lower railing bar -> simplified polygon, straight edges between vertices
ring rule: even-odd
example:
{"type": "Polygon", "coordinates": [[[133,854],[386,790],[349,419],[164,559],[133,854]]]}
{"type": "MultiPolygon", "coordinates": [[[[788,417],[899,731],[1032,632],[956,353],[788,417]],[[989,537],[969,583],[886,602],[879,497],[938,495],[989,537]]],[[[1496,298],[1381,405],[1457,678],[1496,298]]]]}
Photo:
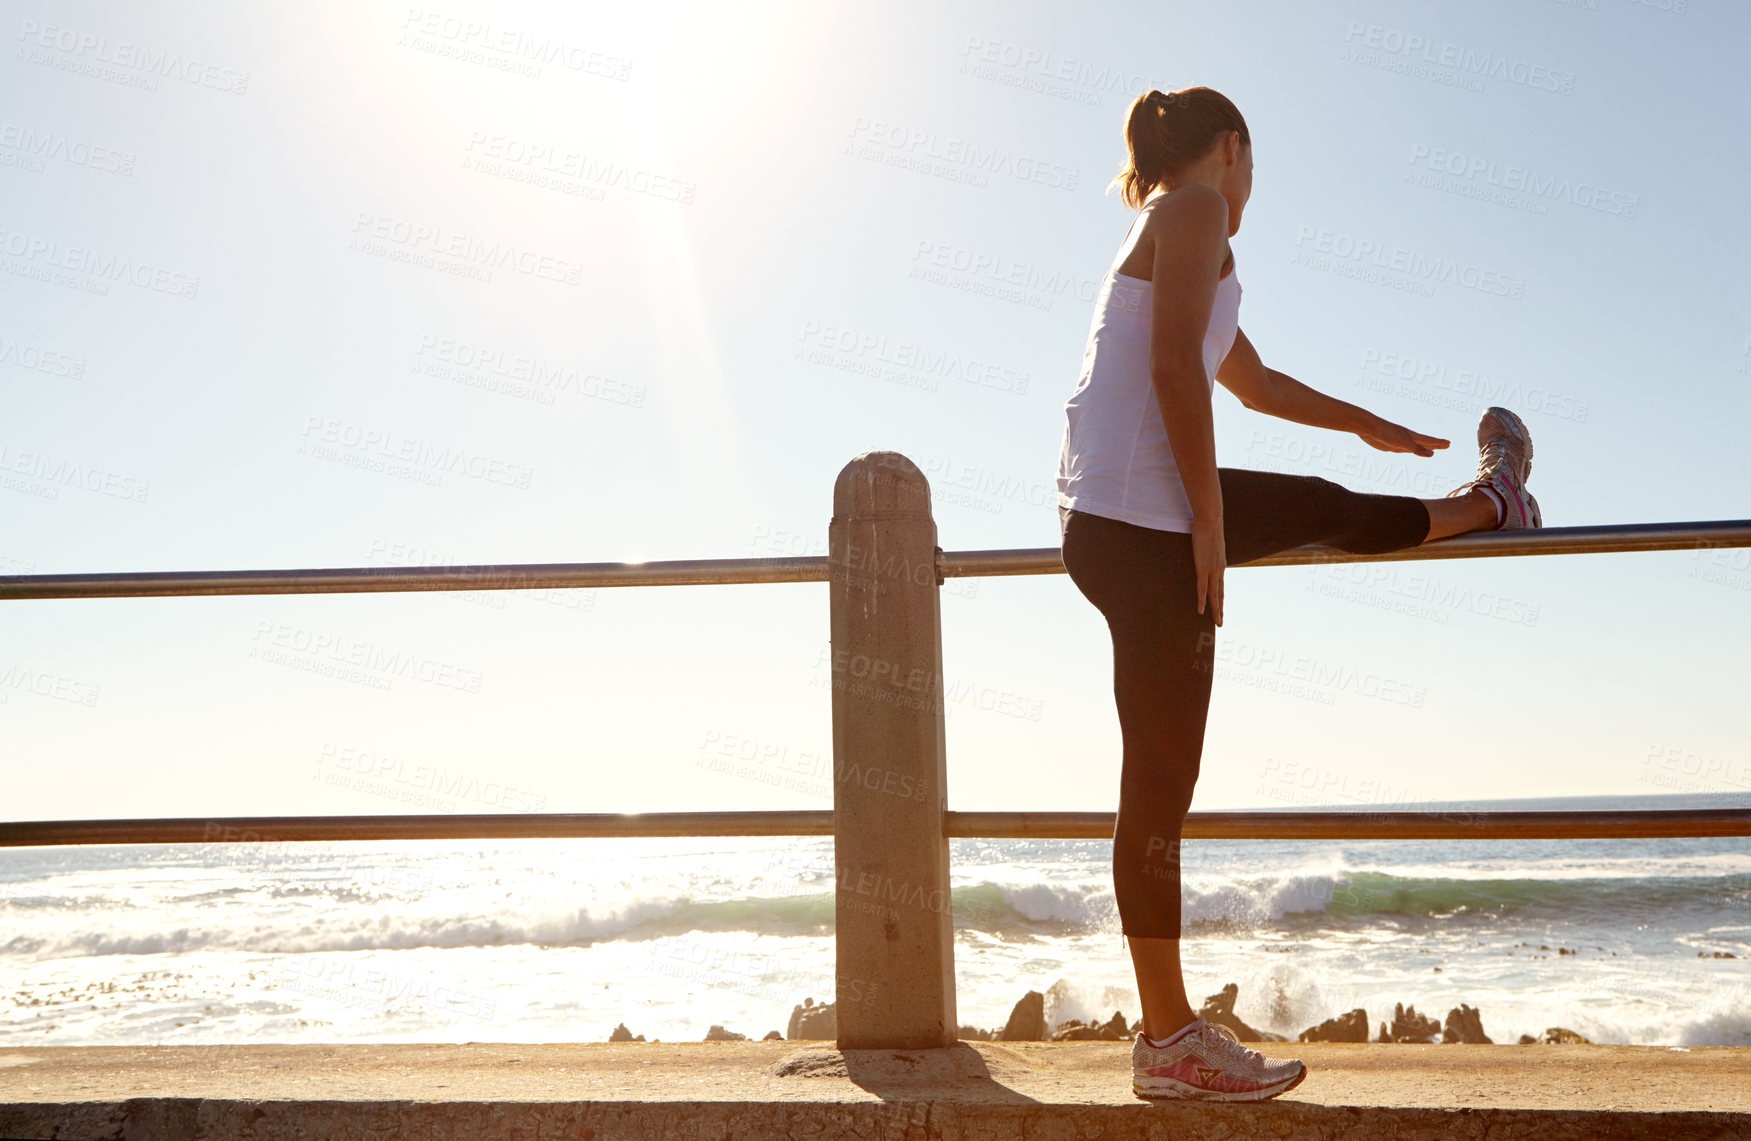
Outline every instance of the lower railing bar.
{"type": "Polygon", "coordinates": [[[134,819],[21,822],[0,822],[0,847],[77,844],[410,840],[433,839],[510,839],[631,837],[832,835],[832,810],[767,811],[680,812],[635,814],[596,813],[586,814],[539,813],[134,819]]]}
{"type": "MultiPolygon", "coordinates": [[[[1455,808],[1435,811],[1313,811],[1192,812],[1187,815],[1182,835],[1193,839],[1545,839],[1751,836],[1751,808],[1625,811],[1477,811],[1455,808]]],[[[984,812],[948,811],[945,832],[950,837],[1111,839],[1116,814],[1099,812],[984,812]]]]}
{"type": "MultiPolygon", "coordinates": [[[[173,843],[723,836],[832,835],[834,814],[829,810],[792,810],[613,814],[476,814],[84,820],[0,823],[0,847],[87,844],[164,844],[173,843]]],[[[1473,811],[1457,808],[1437,811],[1292,811],[1192,812],[1186,817],[1183,836],[1196,839],[1545,839],[1751,836],[1751,808],[1624,811],[1473,811]]],[[[1110,839],[1116,818],[1112,812],[1013,812],[947,811],[944,830],[948,837],[1110,839]]]]}

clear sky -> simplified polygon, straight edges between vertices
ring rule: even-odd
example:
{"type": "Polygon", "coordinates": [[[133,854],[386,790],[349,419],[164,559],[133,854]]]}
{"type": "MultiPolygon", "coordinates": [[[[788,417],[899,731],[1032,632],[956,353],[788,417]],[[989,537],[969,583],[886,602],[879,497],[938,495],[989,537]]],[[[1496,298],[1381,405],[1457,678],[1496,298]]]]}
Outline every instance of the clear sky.
{"type": "MultiPolygon", "coordinates": [[[[900,450],[930,476],[945,550],[1055,545],[1054,465],[1099,283],[1131,220],[1114,191],[1125,105],[1148,87],[1214,86],[1238,103],[1254,137],[1256,187],[1235,246],[1244,327],[1268,365],[1454,445],[1426,460],[1254,414],[1217,388],[1219,462],[1324,475],[1361,490],[1440,496],[1473,473],[1477,412],[1495,402],[1520,411],[1537,445],[1531,485],[1551,526],[1750,517],[1751,309],[1743,57],[1751,11],[1729,0],[1067,4],[295,4],[27,4],[10,8],[0,69],[0,574],[824,554],[834,475],[860,451],[900,450]]],[[[421,811],[616,811],[829,807],[825,584],[580,591],[0,603],[0,816],[13,819],[421,811]]],[[[1233,570],[1197,808],[1751,788],[1745,688],[1751,631],[1751,559],[1744,550],[1233,570]]],[[[943,597],[952,808],[1112,810],[1120,761],[1105,624],[1064,576],[952,582],[943,597]]]]}

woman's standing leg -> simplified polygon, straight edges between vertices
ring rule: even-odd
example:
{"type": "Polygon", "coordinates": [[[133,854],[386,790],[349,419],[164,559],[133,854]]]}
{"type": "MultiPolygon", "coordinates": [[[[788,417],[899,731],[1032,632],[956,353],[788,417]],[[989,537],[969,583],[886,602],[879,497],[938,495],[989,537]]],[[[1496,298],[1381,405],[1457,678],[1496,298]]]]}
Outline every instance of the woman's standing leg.
{"type": "Polygon", "coordinates": [[[1113,681],[1123,748],[1119,803],[1113,842],[1113,870],[1116,902],[1137,975],[1144,1033],[1159,1039],[1193,1020],[1179,965],[1181,915],[1180,832],[1199,770],[1214,663],[1214,625],[1211,613],[1197,614],[1190,535],[1154,530],[1079,512],[1060,512],[1064,520],[1063,558],[1074,584],[1106,617],[1113,643],[1113,681]]]}

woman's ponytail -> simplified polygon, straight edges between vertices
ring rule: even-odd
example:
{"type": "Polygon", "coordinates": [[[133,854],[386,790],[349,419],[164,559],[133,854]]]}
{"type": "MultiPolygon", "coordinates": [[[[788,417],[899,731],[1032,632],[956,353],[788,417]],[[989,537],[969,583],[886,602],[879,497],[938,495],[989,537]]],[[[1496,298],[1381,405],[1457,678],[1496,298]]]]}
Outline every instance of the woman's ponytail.
{"type": "Polygon", "coordinates": [[[1225,131],[1238,131],[1241,144],[1250,146],[1250,137],[1243,117],[1231,101],[1214,89],[1199,86],[1166,93],[1153,89],[1133,100],[1127,112],[1124,134],[1128,155],[1127,161],[1108,187],[1119,186],[1123,202],[1138,210],[1158,184],[1174,178],[1207,153],[1225,131]]]}

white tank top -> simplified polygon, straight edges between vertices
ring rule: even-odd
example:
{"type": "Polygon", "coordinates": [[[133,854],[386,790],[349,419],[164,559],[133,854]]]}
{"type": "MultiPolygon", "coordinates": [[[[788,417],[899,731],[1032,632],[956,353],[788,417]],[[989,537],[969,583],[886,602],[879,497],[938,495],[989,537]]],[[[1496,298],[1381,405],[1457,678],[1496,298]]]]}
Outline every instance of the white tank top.
{"type": "MultiPolygon", "coordinates": [[[[1109,272],[1097,296],[1079,381],[1065,408],[1067,419],[1056,479],[1059,505],[1157,530],[1190,532],[1193,519],[1191,506],[1179,476],[1150,376],[1151,282],[1114,272],[1109,272]]],[[[1233,266],[1219,282],[1202,348],[1203,363],[1212,395],[1216,372],[1235,342],[1242,291],[1233,266]]]]}

